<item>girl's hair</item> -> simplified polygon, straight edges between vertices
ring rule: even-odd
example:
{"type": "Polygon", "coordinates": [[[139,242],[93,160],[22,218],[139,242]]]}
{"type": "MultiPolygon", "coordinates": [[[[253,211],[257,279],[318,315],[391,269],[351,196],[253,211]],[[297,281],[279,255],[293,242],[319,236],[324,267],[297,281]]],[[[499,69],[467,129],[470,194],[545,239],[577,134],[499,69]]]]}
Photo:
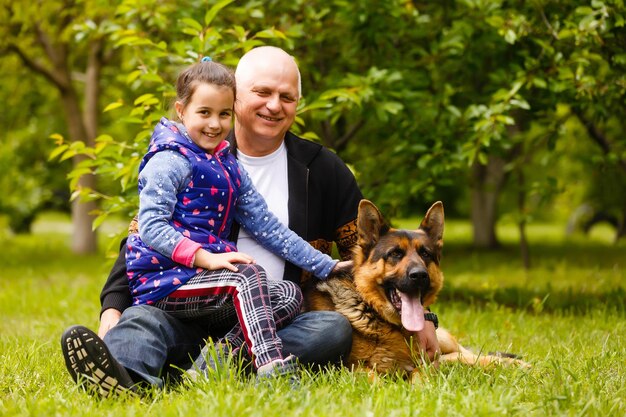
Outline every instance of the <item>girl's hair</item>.
{"type": "Polygon", "coordinates": [[[186,107],[195,91],[199,83],[206,83],[218,86],[222,86],[232,89],[234,98],[236,97],[236,84],[233,72],[225,66],[219,63],[212,61],[203,61],[192,65],[181,72],[177,78],[176,87],[177,96],[176,100],[186,107]]]}

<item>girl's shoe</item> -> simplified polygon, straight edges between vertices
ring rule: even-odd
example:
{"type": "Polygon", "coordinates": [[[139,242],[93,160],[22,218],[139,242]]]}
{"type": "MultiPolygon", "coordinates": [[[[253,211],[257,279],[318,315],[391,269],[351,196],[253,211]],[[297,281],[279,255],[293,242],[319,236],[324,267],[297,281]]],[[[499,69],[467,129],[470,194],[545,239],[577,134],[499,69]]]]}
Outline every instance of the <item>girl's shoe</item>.
{"type": "Polygon", "coordinates": [[[270,378],[288,378],[290,384],[293,389],[299,387],[300,380],[297,374],[298,368],[297,358],[293,355],[289,355],[287,358],[275,360],[258,368],[257,373],[257,381],[262,382],[270,378]]]}

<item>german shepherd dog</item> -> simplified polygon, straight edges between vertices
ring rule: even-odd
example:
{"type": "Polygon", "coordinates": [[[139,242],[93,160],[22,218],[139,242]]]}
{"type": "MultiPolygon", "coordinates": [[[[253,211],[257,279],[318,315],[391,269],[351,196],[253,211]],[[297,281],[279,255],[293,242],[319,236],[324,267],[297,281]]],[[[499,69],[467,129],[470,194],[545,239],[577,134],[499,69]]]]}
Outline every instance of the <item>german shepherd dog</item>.
{"type": "MultiPolygon", "coordinates": [[[[353,329],[353,342],[351,352],[345,363],[352,368],[381,373],[401,373],[412,380],[419,371],[421,362],[419,344],[416,337],[412,341],[414,333],[423,329],[425,308],[434,303],[445,279],[439,265],[443,243],[444,217],[443,205],[440,201],[432,205],[417,230],[404,230],[391,228],[371,201],[362,200],[359,206],[357,222],[358,240],[353,252],[353,269],[351,274],[340,275],[325,281],[313,283],[305,290],[305,307],[311,310],[327,310],[340,312],[351,322],[353,329]]],[[[525,363],[515,358],[498,355],[478,355],[461,346],[449,332],[440,328],[436,332],[442,355],[439,360],[483,366],[499,363],[513,363],[526,367],[525,363]]]]}

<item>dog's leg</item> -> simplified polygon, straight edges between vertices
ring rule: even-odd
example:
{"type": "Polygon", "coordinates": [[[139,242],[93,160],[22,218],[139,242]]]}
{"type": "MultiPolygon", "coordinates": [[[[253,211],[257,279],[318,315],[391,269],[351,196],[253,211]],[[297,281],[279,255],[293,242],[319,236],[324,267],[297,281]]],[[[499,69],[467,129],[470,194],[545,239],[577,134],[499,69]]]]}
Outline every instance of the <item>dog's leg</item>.
{"type": "Polygon", "coordinates": [[[477,365],[483,367],[488,367],[494,365],[515,365],[524,368],[530,368],[531,365],[519,359],[493,355],[478,355],[459,344],[455,338],[445,329],[439,328],[437,331],[437,337],[442,355],[439,361],[446,362],[458,362],[469,365],[477,365]]]}
{"type": "Polygon", "coordinates": [[[439,345],[442,355],[440,358],[441,361],[450,362],[459,362],[472,365],[478,362],[478,356],[458,343],[456,339],[445,329],[439,327],[436,332],[439,345]]]}

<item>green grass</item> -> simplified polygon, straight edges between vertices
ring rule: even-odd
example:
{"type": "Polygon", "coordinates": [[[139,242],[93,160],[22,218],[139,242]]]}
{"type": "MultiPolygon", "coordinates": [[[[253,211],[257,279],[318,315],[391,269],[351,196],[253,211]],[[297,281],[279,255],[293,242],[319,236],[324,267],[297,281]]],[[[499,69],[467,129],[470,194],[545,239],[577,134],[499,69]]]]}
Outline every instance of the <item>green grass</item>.
{"type": "MultiPolygon", "coordinates": [[[[339,369],[318,374],[303,370],[301,389],[292,392],[282,381],[259,387],[244,377],[226,378],[168,387],[145,398],[123,398],[97,400],[76,388],[65,369],[60,349],[60,334],[68,325],[80,323],[96,329],[98,321],[99,291],[111,264],[103,255],[76,258],[68,250],[69,234],[66,219],[54,214],[38,221],[33,236],[12,236],[0,231],[0,416],[142,416],[147,415],[170,416],[386,416],[621,416],[626,415],[626,286],[624,273],[626,245],[611,245],[611,231],[594,230],[590,236],[563,237],[562,228],[554,225],[533,226],[529,231],[534,268],[529,272],[522,271],[513,227],[505,226],[499,231],[505,246],[495,253],[469,250],[470,230],[466,223],[449,221],[446,226],[443,266],[446,276],[445,288],[435,308],[442,324],[458,336],[462,343],[480,351],[505,350],[518,353],[534,365],[530,371],[508,368],[484,370],[459,366],[442,366],[438,372],[425,372],[422,380],[413,385],[390,377],[373,384],[364,376],[339,369]]],[[[113,224],[103,236],[124,226],[113,224]]],[[[415,225],[410,219],[404,225],[415,225]]]]}

